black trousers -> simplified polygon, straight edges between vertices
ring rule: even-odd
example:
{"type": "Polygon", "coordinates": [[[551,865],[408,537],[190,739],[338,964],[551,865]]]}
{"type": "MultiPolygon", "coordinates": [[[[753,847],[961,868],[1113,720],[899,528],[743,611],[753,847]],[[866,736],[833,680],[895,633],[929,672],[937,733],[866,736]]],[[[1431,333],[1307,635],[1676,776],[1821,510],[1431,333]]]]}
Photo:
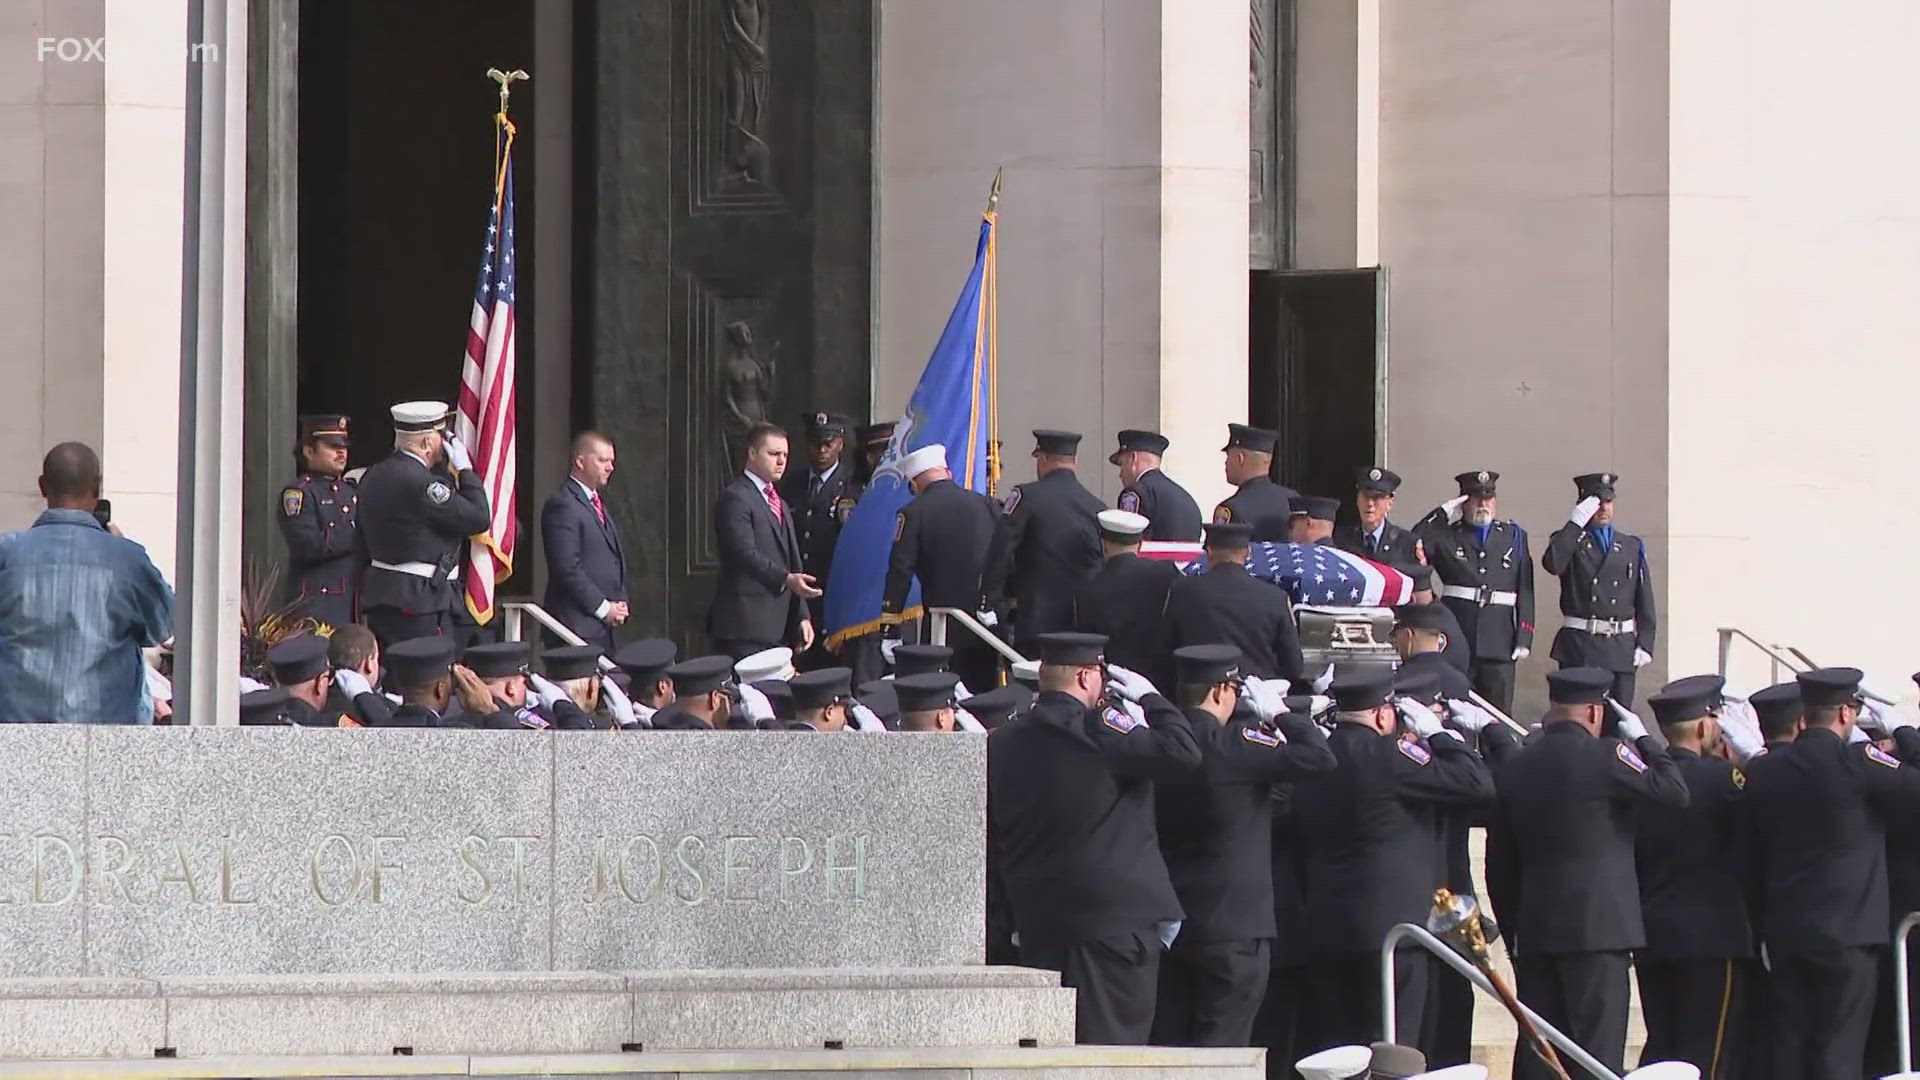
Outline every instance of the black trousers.
{"type": "Polygon", "coordinates": [[[1474,658],[1471,662],[1471,678],[1473,689],[1505,713],[1511,716],[1515,682],[1515,661],[1474,658]]]}
{"type": "MultiPolygon", "coordinates": [[[[1381,1011],[1381,959],[1378,950],[1365,953],[1337,954],[1313,958],[1307,965],[1306,1029],[1300,1047],[1302,1055],[1337,1046],[1372,1043],[1386,1038],[1381,1011]]],[[[1431,963],[1428,953],[1409,946],[1395,951],[1395,1043],[1424,1050],[1419,1044],[1427,999],[1431,963]]]]}
{"type": "Polygon", "coordinates": [[[1470,1062],[1475,988],[1472,984],[1437,958],[1429,956],[1430,969],[1427,1010],[1420,1043],[1409,1042],[1403,1034],[1402,1043],[1409,1045],[1418,1045],[1425,1050],[1429,1068],[1436,1069],[1470,1062]]]}
{"type": "MultiPolygon", "coordinates": [[[[1882,956],[1874,1012],[1869,1032],[1867,1050],[1868,1075],[1877,1077],[1898,1072],[1898,1048],[1896,1032],[1897,1017],[1893,992],[1893,952],[1889,948],[1882,956]]],[[[1910,993],[1920,993],[1920,948],[1909,948],[1908,969],[1910,993]]],[[[1910,1016],[1910,1045],[1920,1054],[1920,1009],[1910,1016]]]]}
{"type": "Polygon", "coordinates": [[[1683,1061],[1697,1066],[1703,1080],[1738,1080],[1747,1076],[1743,1063],[1748,1042],[1747,1012],[1752,992],[1745,960],[1728,958],[1658,958],[1641,955],[1634,961],[1647,1037],[1640,1059],[1641,1066],[1663,1061],[1683,1061]]]}
{"type": "MultiPolygon", "coordinates": [[[[1516,965],[1518,995],[1523,1002],[1615,1073],[1625,1073],[1624,1062],[1630,992],[1628,980],[1629,955],[1626,951],[1542,953],[1522,949],[1516,965]]],[[[1546,1080],[1552,1075],[1523,1036],[1516,1047],[1514,1077],[1518,1080],[1546,1080]]]]}
{"type": "Polygon", "coordinates": [[[1245,939],[1191,942],[1178,937],[1161,961],[1156,1006],[1151,1037],[1154,1045],[1200,1047],[1247,1047],[1268,979],[1272,939],[1245,939]]]}
{"type": "Polygon", "coordinates": [[[1298,1080],[1292,1064],[1307,1053],[1302,1048],[1303,1021],[1306,987],[1306,971],[1302,965],[1269,968],[1266,989],[1254,1022],[1251,1045],[1265,1047],[1267,1051],[1266,1067],[1268,1080],[1298,1080]]]}
{"type": "Polygon", "coordinates": [[[1067,945],[1021,945],[1020,957],[1022,965],[1061,972],[1063,985],[1077,990],[1076,1042],[1083,1045],[1145,1045],[1149,1042],[1155,1008],[1159,970],[1163,948],[1156,930],[1147,928],[1067,945]]]}
{"type": "Polygon", "coordinates": [[[1775,1077],[1808,1080],[1856,1080],[1863,1075],[1866,1041],[1881,968],[1879,948],[1856,947],[1819,955],[1770,955],[1771,1068],[1775,1077]]]}
{"type": "Polygon", "coordinates": [[[449,615],[447,611],[425,612],[414,612],[395,607],[377,606],[362,609],[362,616],[383,651],[395,643],[421,637],[438,636],[445,633],[449,615]]]}

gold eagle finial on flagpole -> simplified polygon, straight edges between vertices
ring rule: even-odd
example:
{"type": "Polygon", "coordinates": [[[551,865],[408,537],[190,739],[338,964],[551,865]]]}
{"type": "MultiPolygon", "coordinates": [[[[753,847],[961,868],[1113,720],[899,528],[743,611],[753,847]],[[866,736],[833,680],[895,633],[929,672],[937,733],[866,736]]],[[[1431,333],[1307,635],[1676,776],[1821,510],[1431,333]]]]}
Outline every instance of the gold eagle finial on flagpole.
{"type": "Polygon", "coordinates": [[[504,116],[507,112],[512,82],[531,79],[526,71],[520,69],[504,72],[497,68],[489,68],[486,75],[499,83],[500,106],[498,111],[504,116]]]}

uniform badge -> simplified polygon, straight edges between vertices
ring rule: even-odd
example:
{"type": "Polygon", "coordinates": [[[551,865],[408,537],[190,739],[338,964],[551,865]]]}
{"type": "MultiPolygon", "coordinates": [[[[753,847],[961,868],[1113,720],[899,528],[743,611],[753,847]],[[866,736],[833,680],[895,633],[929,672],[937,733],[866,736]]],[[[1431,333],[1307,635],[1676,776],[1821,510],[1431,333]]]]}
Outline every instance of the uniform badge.
{"type": "Polygon", "coordinates": [[[1126,512],[1135,513],[1139,512],[1140,499],[1138,493],[1130,489],[1121,494],[1118,500],[1118,509],[1126,512]]]}
{"type": "Polygon", "coordinates": [[[1004,505],[1003,510],[1003,515],[1011,515],[1019,504],[1021,497],[1021,487],[1015,487],[1009,494],[1004,505]]]}
{"type": "Polygon", "coordinates": [[[1408,739],[1397,740],[1397,747],[1402,754],[1419,765],[1424,766],[1431,761],[1432,756],[1429,750],[1416,741],[1408,739]]]}
{"type": "Polygon", "coordinates": [[[1140,721],[1135,720],[1131,715],[1115,707],[1110,706],[1102,710],[1102,721],[1106,726],[1124,734],[1130,732],[1140,725],[1140,721]]]}
{"type": "Polygon", "coordinates": [[[835,515],[840,523],[844,525],[848,519],[852,510],[856,504],[856,499],[852,497],[842,497],[835,502],[835,515]]]}
{"type": "Polygon", "coordinates": [[[1277,747],[1281,745],[1280,737],[1257,728],[1247,727],[1242,729],[1242,738],[1249,742],[1268,747],[1277,747]]]}
{"type": "Polygon", "coordinates": [[[451,497],[452,492],[449,486],[442,481],[434,480],[426,488],[427,497],[435,504],[439,505],[447,503],[451,497]]]}
{"type": "Polygon", "coordinates": [[[283,515],[290,517],[298,516],[302,511],[304,504],[304,492],[299,487],[290,487],[283,490],[282,497],[282,505],[283,515]]]}
{"type": "Polygon", "coordinates": [[[550,722],[543,716],[532,708],[522,708],[519,712],[517,717],[523,727],[531,729],[544,729],[551,726],[550,722]]]}
{"type": "Polygon", "coordinates": [[[902,539],[906,525],[906,520],[904,512],[898,512],[896,515],[896,524],[892,539],[896,542],[902,539]]]}
{"type": "Polygon", "coordinates": [[[1378,481],[1382,479],[1382,470],[1375,468],[1370,470],[1369,475],[1369,479],[1373,481],[1378,481]]]}
{"type": "Polygon", "coordinates": [[[1616,745],[1615,753],[1619,760],[1637,772],[1644,773],[1648,770],[1647,764],[1633,748],[1623,742],[1616,745]]]}
{"type": "Polygon", "coordinates": [[[1745,773],[1740,768],[1733,768],[1731,775],[1732,781],[1736,789],[1743,790],[1746,783],[1745,773]]]}
{"type": "Polygon", "coordinates": [[[1879,747],[1869,744],[1866,748],[1866,754],[1868,758],[1887,767],[1897,769],[1901,767],[1901,762],[1897,759],[1883,751],[1879,747]]]}
{"type": "Polygon", "coordinates": [[[1230,524],[1233,520],[1233,511],[1227,504],[1223,503],[1217,506],[1213,514],[1213,524],[1230,524]]]}

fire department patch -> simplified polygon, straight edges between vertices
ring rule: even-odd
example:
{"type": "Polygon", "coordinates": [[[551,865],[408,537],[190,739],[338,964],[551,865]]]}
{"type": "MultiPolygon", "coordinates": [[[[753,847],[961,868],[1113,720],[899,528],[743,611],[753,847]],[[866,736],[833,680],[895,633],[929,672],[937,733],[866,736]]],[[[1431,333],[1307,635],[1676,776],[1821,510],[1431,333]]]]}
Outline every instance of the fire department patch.
{"type": "Polygon", "coordinates": [[[1118,708],[1109,706],[1103,710],[1102,717],[1103,722],[1106,726],[1122,733],[1127,733],[1141,725],[1132,716],[1118,708]]]}
{"type": "Polygon", "coordinates": [[[1218,505],[1214,511],[1212,519],[1214,524],[1225,524],[1233,522],[1233,511],[1229,506],[1223,503],[1218,505]]]}
{"type": "Polygon", "coordinates": [[[1744,772],[1738,768],[1732,769],[1731,778],[1736,789],[1744,789],[1746,782],[1746,778],[1744,772]]]}
{"type": "Polygon", "coordinates": [[[283,490],[282,497],[282,508],[284,516],[298,516],[302,511],[304,504],[304,491],[297,487],[290,487],[283,490]]]}
{"type": "Polygon", "coordinates": [[[836,501],[834,513],[841,524],[845,524],[856,504],[856,499],[852,497],[842,497],[836,501]]]}
{"type": "Polygon", "coordinates": [[[1901,764],[1899,760],[1886,753],[1876,746],[1868,745],[1866,749],[1866,754],[1868,758],[1890,768],[1898,769],[1901,764]]]}
{"type": "Polygon", "coordinates": [[[1269,747],[1277,747],[1281,745],[1281,740],[1275,735],[1257,728],[1248,727],[1242,729],[1242,736],[1245,741],[1269,747]]]}
{"type": "Polygon", "coordinates": [[[1645,773],[1649,767],[1633,748],[1623,742],[1616,745],[1615,753],[1619,760],[1637,772],[1645,773]]]}
{"type": "Polygon", "coordinates": [[[906,519],[903,511],[896,514],[896,524],[892,539],[896,542],[902,538],[906,527],[906,519]]]}
{"type": "Polygon", "coordinates": [[[1137,492],[1130,489],[1121,494],[1118,500],[1118,509],[1132,513],[1139,513],[1140,500],[1137,492]]]}
{"type": "Polygon", "coordinates": [[[1409,739],[1397,740],[1398,748],[1402,754],[1419,765],[1424,766],[1430,762],[1432,756],[1430,751],[1419,743],[1409,739]]]}
{"type": "Polygon", "coordinates": [[[1004,515],[1010,515],[1014,512],[1020,501],[1021,497],[1021,487],[1015,487],[1009,494],[1004,505],[1003,512],[1004,515]]]}
{"type": "Polygon", "coordinates": [[[451,497],[452,492],[450,487],[444,482],[436,480],[427,485],[426,494],[434,504],[439,505],[447,503],[451,497]]]}

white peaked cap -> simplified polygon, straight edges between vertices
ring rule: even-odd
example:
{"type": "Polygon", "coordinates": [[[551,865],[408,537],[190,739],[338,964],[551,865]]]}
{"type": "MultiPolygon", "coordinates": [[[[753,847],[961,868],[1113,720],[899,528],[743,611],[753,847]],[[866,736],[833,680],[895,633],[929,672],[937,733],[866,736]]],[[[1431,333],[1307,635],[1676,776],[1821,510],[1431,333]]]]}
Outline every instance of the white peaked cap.
{"type": "Polygon", "coordinates": [[[1136,536],[1142,534],[1151,524],[1148,518],[1140,514],[1121,510],[1103,510],[1097,514],[1098,527],[1104,532],[1124,536],[1136,536]]]}
{"type": "Polygon", "coordinates": [[[1488,1080],[1489,1071],[1484,1065],[1468,1063],[1417,1074],[1408,1080],[1488,1080]]]}
{"type": "Polygon", "coordinates": [[[902,476],[909,480],[930,469],[947,468],[946,447],[941,444],[931,444],[921,447],[905,455],[901,460],[899,468],[902,476]]]}
{"type": "Polygon", "coordinates": [[[796,674],[792,664],[793,649],[785,647],[775,647],[752,654],[737,662],[734,669],[739,682],[748,683],[773,679],[786,680],[796,674]]]}
{"type": "Polygon", "coordinates": [[[1372,1051],[1368,1046],[1352,1045],[1331,1048],[1308,1056],[1297,1061],[1294,1066],[1304,1080],[1346,1080],[1363,1075],[1371,1065],[1372,1051]]]}
{"type": "Polygon", "coordinates": [[[434,401],[413,401],[396,404],[389,408],[394,428],[401,431],[422,431],[437,428],[444,422],[450,410],[444,402],[434,401]]]}
{"type": "Polygon", "coordinates": [[[1690,1063],[1675,1061],[1666,1061],[1643,1066],[1626,1075],[1625,1080],[1699,1080],[1701,1073],[1698,1067],[1690,1063]]]}
{"type": "Polygon", "coordinates": [[[1025,660],[1010,665],[1010,674],[1013,679],[1032,685],[1037,685],[1038,681],[1039,664],[1038,660],[1025,660]]]}

